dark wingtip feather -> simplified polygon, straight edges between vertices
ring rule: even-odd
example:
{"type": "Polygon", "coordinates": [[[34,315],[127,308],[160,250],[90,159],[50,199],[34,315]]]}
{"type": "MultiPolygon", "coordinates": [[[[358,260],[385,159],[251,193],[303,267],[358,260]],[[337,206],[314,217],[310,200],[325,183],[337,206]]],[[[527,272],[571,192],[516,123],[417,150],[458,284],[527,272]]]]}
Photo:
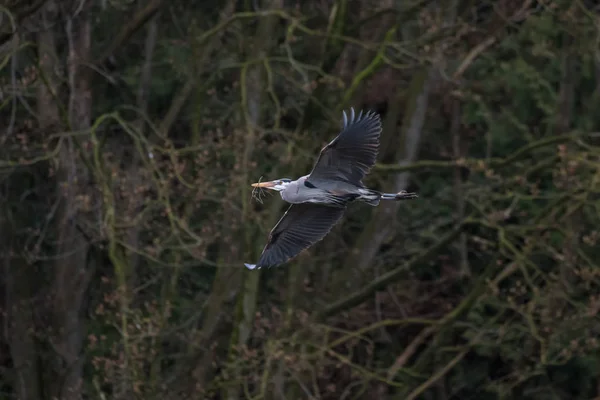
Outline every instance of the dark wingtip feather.
{"type": "Polygon", "coordinates": [[[344,129],[351,125],[364,121],[369,120],[377,124],[381,124],[381,120],[379,114],[369,109],[365,114],[364,110],[360,110],[357,116],[353,107],[350,107],[350,114],[349,118],[345,110],[342,111],[343,115],[342,125],[344,129]]]}

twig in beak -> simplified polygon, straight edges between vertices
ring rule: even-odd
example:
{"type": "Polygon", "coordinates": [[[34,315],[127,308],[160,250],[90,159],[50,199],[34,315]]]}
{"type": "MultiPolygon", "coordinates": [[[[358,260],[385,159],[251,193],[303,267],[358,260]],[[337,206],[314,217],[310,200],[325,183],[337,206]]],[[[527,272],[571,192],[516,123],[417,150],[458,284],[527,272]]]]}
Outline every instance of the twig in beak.
{"type": "MultiPolygon", "coordinates": [[[[265,190],[262,188],[258,187],[254,187],[252,191],[252,198],[254,199],[258,202],[262,204],[263,204],[263,195],[266,190],[265,190]]],[[[257,183],[260,183],[262,179],[262,176],[261,176],[258,181],[257,183]]]]}

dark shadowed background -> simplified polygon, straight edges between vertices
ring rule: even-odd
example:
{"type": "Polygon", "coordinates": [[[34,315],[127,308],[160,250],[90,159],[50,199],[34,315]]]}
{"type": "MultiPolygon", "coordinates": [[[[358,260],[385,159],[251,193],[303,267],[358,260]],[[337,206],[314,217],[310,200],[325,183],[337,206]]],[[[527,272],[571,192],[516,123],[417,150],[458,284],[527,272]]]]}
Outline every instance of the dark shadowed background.
{"type": "Polygon", "coordinates": [[[404,0],[239,0],[3,0],[0,11],[0,399],[163,399],[363,399],[388,400],[600,399],[599,322],[600,291],[600,9],[596,2],[580,0],[404,0]],[[383,191],[418,191],[420,199],[376,207],[356,203],[325,239],[283,267],[249,272],[242,263],[257,261],[269,231],[287,207],[277,194],[253,201],[251,182],[308,174],[319,150],[339,132],[343,108],[379,111],[384,123],[378,163],[364,184],[383,191]]]}

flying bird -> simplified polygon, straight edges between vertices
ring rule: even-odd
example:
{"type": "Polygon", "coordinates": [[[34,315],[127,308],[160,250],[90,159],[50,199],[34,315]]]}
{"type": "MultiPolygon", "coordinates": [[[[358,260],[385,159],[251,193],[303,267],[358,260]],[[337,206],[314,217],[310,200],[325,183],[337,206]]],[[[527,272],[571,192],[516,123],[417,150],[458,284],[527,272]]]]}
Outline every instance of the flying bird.
{"type": "Polygon", "coordinates": [[[372,206],[377,206],[381,200],[400,200],[417,198],[417,194],[404,191],[394,194],[380,192],[364,187],[362,180],[375,163],[380,144],[381,120],[378,114],[370,111],[364,114],[361,110],[358,116],[352,107],[349,116],[343,111],[342,132],[323,148],[311,172],[295,180],[285,178],[266,182],[253,183],[252,187],[279,191],[283,200],[291,204],[285,213],[269,234],[266,246],[256,264],[244,264],[249,269],[275,266],[285,263],[305,249],[322,240],[339,221],[345,211],[348,204],[355,201],[360,201],[372,206]]]}

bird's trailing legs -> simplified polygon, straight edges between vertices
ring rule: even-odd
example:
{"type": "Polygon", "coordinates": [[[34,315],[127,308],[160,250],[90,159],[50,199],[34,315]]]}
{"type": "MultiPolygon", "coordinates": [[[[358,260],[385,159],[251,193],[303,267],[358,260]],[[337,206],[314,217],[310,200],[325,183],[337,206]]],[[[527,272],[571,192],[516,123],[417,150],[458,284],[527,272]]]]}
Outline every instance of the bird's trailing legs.
{"type": "Polygon", "coordinates": [[[381,200],[401,200],[412,199],[419,198],[417,194],[413,192],[407,192],[403,190],[395,194],[385,193],[381,193],[381,200]]]}

